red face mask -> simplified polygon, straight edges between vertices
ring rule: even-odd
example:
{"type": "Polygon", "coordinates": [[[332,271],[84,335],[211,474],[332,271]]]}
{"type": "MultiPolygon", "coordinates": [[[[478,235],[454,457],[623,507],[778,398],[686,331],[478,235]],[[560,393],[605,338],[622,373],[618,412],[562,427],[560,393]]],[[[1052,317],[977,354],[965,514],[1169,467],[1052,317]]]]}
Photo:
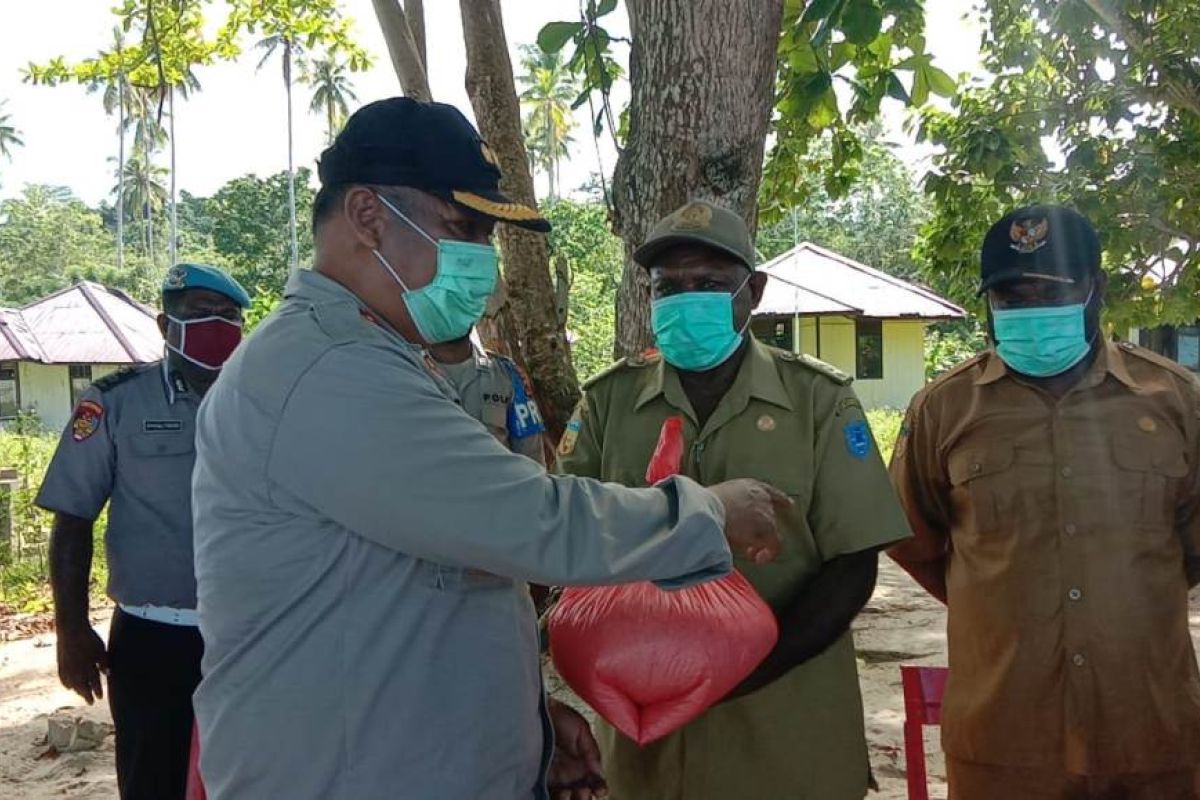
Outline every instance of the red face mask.
{"type": "Polygon", "coordinates": [[[167,317],[179,330],[179,346],[166,346],[186,360],[202,368],[214,371],[219,370],[235,350],[242,338],[242,324],[220,317],[214,316],[191,320],[185,320],[172,317],[167,317]]]}

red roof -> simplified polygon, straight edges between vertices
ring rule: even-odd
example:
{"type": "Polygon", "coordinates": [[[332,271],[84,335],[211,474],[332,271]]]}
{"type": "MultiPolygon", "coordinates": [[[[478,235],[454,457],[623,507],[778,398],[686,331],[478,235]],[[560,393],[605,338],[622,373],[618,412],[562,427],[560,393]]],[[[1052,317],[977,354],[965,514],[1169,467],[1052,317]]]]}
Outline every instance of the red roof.
{"type": "Polygon", "coordinates": [[[18,309],[0,309],[0,360],[19,360],[53,364],[125,364],[154,362],[162,357],[163,343],[156,321],[156,312],[120,291],[87,281],[81,281],[72,286],[18,309]]]}

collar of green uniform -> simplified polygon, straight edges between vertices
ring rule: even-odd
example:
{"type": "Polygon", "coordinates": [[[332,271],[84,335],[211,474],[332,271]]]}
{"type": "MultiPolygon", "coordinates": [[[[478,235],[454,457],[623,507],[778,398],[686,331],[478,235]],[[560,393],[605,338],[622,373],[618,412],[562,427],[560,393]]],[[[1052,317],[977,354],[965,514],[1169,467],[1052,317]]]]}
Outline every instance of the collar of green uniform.
{"type": "MultiPolygon", "coordinates": [[[[731,406],[740,412],[752,396],[788,410],[793,410],[793,404],[780,377],[775,357],[767,346],[751,337],[750,344],[734,382],[718,407],[731,406]]],[[[635,403],[635,410],[641,408],[652,400],[661,395],[672,405],[682,410],[690,410],[691,406],[682,388],[677,370],[660,358],[653,367],[635,403]]]]}
{"type": "MultiPolygon", "coordinates": [[[[1106,341],[1079,386],[1088,388],[1098,385],[1106,374],[1110,374],[1119,381],[1135,391],[1139,386],[1128,370],[1125,360],[1125,355],[1117,345],[1111,341],[1106,341]]],[[[988,353],[982,371],[975,381],[978,386],[994,383],[1005,377],[1009,377],[1012,373],[993,348],[988,353]]]]}

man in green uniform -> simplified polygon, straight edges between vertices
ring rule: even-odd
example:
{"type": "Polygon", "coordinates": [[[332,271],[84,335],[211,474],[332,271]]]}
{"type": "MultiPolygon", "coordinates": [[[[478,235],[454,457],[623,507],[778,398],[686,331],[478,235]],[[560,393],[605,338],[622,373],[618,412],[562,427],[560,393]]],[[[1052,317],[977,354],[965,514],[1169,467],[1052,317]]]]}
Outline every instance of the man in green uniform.
{"type": "Polygon", "coordinates": [[[678,732],[643,748],[604,724],[599,731],[609,785],[619,800],[857,800],[867,794],[869,770],[851,624],[874,590],[878,550],[909,535],[849,376],[816,360],[767,347],[746,335],[753,309],[760,301],[768,276],[754,271],[755,257],[748,230],[739,216],[709,203],[692,201],[659,223],[633,258],[650,272],[653,326],[660,354],[625,360],[591,381],[559,447],[559,466],[565,472],[640,487],[665,419],[684,417],[685,452],[681,472],[707,485],[735,477],[759,478],[789,493],[795,504],[782,521],[784,548],[776,563],[760,566],[738,558],[736,565],[774,610],[780,625],[780,642],[757,671],[721,703],[678,732]]]}

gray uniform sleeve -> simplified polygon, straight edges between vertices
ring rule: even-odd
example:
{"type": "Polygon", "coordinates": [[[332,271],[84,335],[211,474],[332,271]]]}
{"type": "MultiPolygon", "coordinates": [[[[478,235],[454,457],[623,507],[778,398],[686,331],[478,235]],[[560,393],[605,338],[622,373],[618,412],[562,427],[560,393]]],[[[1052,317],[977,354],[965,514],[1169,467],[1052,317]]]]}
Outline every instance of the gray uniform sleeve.
{"type": "Polygon", "coordinates": [[[723,575],[733,567],[723,533],[723,508],[712,493],[683,478],[664,489],[631,489],[582,478],[550,476],[530,459],[512,454],[442,394],[420,367],[399,355],[354,345],[333,350],[316,363],[292,391],[277,429],[267,467],[271,493],[284,492],[350,532],[416,558],[552,585],[578,585],[657,580],[679,585],[723,575]]]}
{"type": "Polygon", "coordinates": [[[62,435],[35,502],[40,507],[48,511],[66,514],[93,521],[100,513],[112,492],[116,464],[114,443],[111,433],[111,404],[97,388],[91,386],[83,395],[62,435]]]}

